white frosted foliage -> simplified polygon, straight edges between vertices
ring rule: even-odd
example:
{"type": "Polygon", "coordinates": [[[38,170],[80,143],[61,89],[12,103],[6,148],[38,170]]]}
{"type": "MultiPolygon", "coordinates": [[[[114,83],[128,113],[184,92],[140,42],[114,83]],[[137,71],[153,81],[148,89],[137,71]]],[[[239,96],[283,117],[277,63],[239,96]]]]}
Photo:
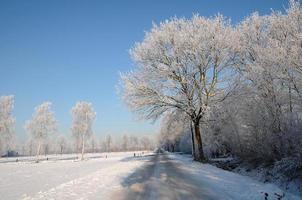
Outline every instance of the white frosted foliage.
{"type": "Polygon", "coordinates": [[[9,148],[12,148],[14,142],[15,126],[15,119],[12,114],[12,111],[14,107],[14,96],[1,96],[0,99],[0,153],[2,149],[6,151],[11,149],[9,148]]]}
{"type": "Polygon", "coordinates": [[[72,128],[71,128],[73,136],[77,139],[79,139],[81,143],[81,158],[84,159],[85,145],[86,140],[89,139],[93,132],[92,130],[92,126],[96,116],[96,112],[94,112],[93,108],[91,103],[85,102],[77,102],[75,106],[72,108],[71,112],[73,121],[72,124],[72,128]]]}
{"type": "Polygon", "coordinates": [[[47,141],[57,130],[57,121],[56,121],[54,113],[51,111],[51,107],[52,103],[50,102],[45,102],[35,108],[35,111],[32,117],[32,119],[26,122],[25,127],[26,130],[34,141],[37,143],[37,154],[36,152],[37,158],[37,162],[38,160],[42,144],[47,142],[47,141]]]}

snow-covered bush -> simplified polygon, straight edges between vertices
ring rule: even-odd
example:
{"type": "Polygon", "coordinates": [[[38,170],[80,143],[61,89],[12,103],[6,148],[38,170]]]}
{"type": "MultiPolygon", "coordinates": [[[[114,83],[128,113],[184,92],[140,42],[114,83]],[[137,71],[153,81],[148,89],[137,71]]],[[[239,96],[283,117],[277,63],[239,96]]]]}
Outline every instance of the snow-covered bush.
{"type": "Polygon", "coordinates": [[[283,174],[285,179],[291,180],[298,177],[299,175],[301,178],[302,170],[302,155],[301,153],[299,154],[293,155],[290,157],[283,158],[279,161],[276,162],[272,171],[273,174],[279,174],[277,175],[283,174]]]}

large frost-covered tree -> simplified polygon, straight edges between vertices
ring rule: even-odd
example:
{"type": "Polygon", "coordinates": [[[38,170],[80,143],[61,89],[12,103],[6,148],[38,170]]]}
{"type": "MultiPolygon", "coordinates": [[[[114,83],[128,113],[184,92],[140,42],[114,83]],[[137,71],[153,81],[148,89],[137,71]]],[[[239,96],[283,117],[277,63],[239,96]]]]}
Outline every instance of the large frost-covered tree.
{"type": "Polygon", "coordinates": [[[188,116],[193,124],[196,141],[196,148],[195,159],[200,161],[204,160],[202,136],[200,128],[200,123],[206,120],[206,116],[211,107],[227,98],[231,93],[235,86],[235,80],[234,71],[230,68],[235,60],[236,54],[236,33],[227,20],[220,15],[212,18],[206,18],[194,15],[192,19],[182,19],[174,18],[153,26],[150,32],[146,34],[143,42],[137,43],[131,51],[132,58],[136,64],[136,68],[132,71],[126,74],[122,74],[121,77],[123,83],[122,90],[123,99],[132,110],[146,119],[157,119],[167,111],[179,110],[188,116]]]}
{"type": "Polygon", "coordinates": [[[96,112],[94,112],[93,108],[91,103],[85,102],[77,102],[75,106],[73,107],[71,111],[73,120],[72,127],[71,129],[73,134],[75,137],[80,139],[81,143],[81,157],[82,161],[84,159],[85,147],[86,140],[89,139],[92,134],[93,133],[92,128],[93,123],[96,116],[96,112]]]}
{"type": "Polygon", "coordinates": [[[14,96],[1,96],[0,99],[0,153],[2,149],[3,150],[7,151],[11,149],[14,141],[15,122],[15,118],[12,115],[12,110],[14,106],[14,96]]]}
{"type": "Polygon", "coordinates": [[[41,149],[42,145],[47,142],[51,135],[55,133],[57,130],[57,122],[54,114],[51,110],[51,102],[45,102],[35,108],[35,111],[32,117],[32,119],[26,122],[25,127],[26,131],[30,134],[31,138],[37,143],[37,149],[36,156],[37,162],[38,162],[41,149]]]}
{"type": "MultiPolygon", "coordinates": [[[[236,25],[231,33],[237,40],[230,39],[230,54],[235,56],[231,59],[232,69],[237,71],[238,77],[227,77],[233,79],[228,83],[237,83],[231,95],[222,102],[208,104],[205,120],[200,125],[202,131],[204,151],[207,157],[227,156],[232,155],[257,165],[261,164],[270,165],[276,170],[290,178],[294,178],[301,168],[302,154],[301,150],[302,138],[302,92],[302,11],[299,1],[291,0],[289,4],[289,8],[284,11],[274,11],[270,14],[264,16],[254,13],[236,25]]],[[[183,136],[187,136],[190,129],[189,124],[182,124],[190,115],[182,109],[185,98],[181,99],[183,92],[170,89],[176,81],[166,78],[168,71],[172,78],[177,71],[171,71],[160,62],[175,61],[170,57],[175,55],[173,45],[178,44],[172,36],[183,27],[179,26],[170,35],[170,43],[166,41],[167,36],[162,36],[158,45],[155,41],[159,41],[152,31],[148,33],[145,40],[133,49],[138,62],[138,68],[124,77],[126,85],[125,97],[128,104],[137,112],[153,117],[152,115],[160,116],[164,112],[162,119],[160,137],[160,144],[166,148],[172,151],[182,146],[181,141],[183,136]],[[159,45],[162,45],[161,55],[166,52],[166,58],[157,55],[159,45]],[[166,110],[168,99],[171,103],[171,107],[179,107],[166,110]],[[152,44],[152,48],[145,48],[146,43],[152,44]],[[147,60],[148,56],[154,58],[154,62],[147,60]],[[175,106],[173,102],[177,100],[181,103],[175,106]],[[157,79],[153,77],[159,77],[159,73],[162,77],[157,79]]],[[[189,52],[185,57],[190,57],[194,51],[190,51],[185,48],[180,49],[189,52]]],[[[225,75],[233,71],[227,68],[225,75]]],[[[162,26],[155,28],[156,35],[160,28],[162,26]]],[[[186,83],[191,83],[179,76],[186,83]]],[[[189,144],[186,139],[184,145],[189,144]]],[[[176,57],[179,63],[180,58],[176,57]]]]}

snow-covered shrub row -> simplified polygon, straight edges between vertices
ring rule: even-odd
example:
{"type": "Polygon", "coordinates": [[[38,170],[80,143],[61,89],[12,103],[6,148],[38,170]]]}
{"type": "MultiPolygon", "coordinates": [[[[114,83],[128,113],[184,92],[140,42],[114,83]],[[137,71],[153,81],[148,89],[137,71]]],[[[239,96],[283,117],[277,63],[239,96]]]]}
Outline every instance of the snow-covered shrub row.
{"type": "Polygon", "coordinates": [[[205,129],[205,134],[209,140],[206,145],[210,146],[215,152],[217,148],[213,144],[218,141],[220,146],[226,151],[256,163],[264,163],[271,164],[278,162],[283,170],[288,176],[295,174],[298,170],[302,170],[301,160],[302,156],[302,120],[301,116],[302,100],[301,96],[302,82],[302,10],[298,1],[291,1],[290,6],[286,13],[274,12],[270,15],[266,16],[261,16],[254,14],[243,21],[236,28],[239,35],[240,54],[239,58],[241,62],[237,67],[242,75],[243,81],[237,89],[235,94],[223,103],[212,108],[209,122],[204,125],[205,129]]]}
{"type": "Polygon", "coordinates": [[[195,158],[201,161],[208,157],[213,157],[230,154],[257,164],[272,164],[277,162],[288,163],[288,167],[281,167],[292,174],[301,169],[302,120],[302,10],[299,2],[292,0],[289,4],[289,8],[283,12],[275,11],[268,15],[261,16],[256,12],[236,25],[232,24],[224,17],[220,15],[211,18],[207,18],[196,15],[191,19],[173,18],[154,26],[141,43],[137,43],[130,52],[137,67],[132,71],[122,75],[122,96],[131,109],[145,119],[162,119],[162,125],[159,138],[160,144],[168,150],[177,151],[183,145],[191,145],[182,141],[183,136],[192,135],[195,158]]]}

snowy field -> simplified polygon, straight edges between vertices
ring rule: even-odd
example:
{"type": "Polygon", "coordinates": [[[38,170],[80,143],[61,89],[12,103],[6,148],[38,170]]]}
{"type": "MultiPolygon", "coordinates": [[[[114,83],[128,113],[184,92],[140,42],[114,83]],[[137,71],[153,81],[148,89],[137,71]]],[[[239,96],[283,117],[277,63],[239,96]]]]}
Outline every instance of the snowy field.
{"type": "MultiPolygon", "coordinates": [[[[71,160],[76,160],[80,158],[81,156],[81,154],[53,154],[49,155],[41,155],[39,156],[39,160],[43,162],[44,161],[59,161],[64,160],[62,161],[71,160]]],[[[126,152],[128,153],[122,152],[102,153],[87,153],[85,154],[85,158],[90,159],[102,158],[106,158],[106,155],[111,158],[114,157],[119,157],[127,155],[133,155],[133,153],[139,154],[137,153],[143,153],[140,151],[136,151],[138,152],[126,152]]],[[[0,163],[19,162],[35,162],[36,158],[35,156],[22,156],[18,157],[6,157],[0,158],[0,163]]]]}
{"type": "MultiPolygon", "coordinates": [[[[84,161],[69,160],[77,155],[49,156],[53,160],[44,161],[37,163],[33,163],[34,158],[23,158],[23,160],[28,162],[18,162],[0,163],[0,189],[1,199],[9,200],[16,199],[100,199],[100,197],[105,200],[107,196],[121,187],[118,182],[139,167],[145,162],[138,157],[130,162],[124,162],[125,158],[133,157],[133,152],[129,152],[125,153],[90,154],[85,156],[91,158],[84,161]],[[58,160],[58,159],[66,158],[68,160],[58,160]]],[[[2,160],[7,160],[6,158],[2,158],[2,160]]]]}
{"type": "MultiPolygon", "coordinates": [[[[1,198],[6,200],[21,199],[27,200],[32,199],[54,199],[58,200],[79,199],[100,199],[104,200],[127,199],[183,199],[181,195],[190,195],[188,199],[203,199],[203,195],[207,199],[230,200],[259,200],[264,199],[264,193],[268,193],[268,200],[278,199],[275,193],[279,194],[283,194],[282,190],[276,186],[271,184],[264,184],[256,181],[248,177],[222,170],[211,165],[194,162],[189,156],[173,154],[156,155],[150,151],[142,156],[133,158],[133,152],[125,152],[123,153],[95,154],[87,154],[87,159],[83,161],[68,159],[76,155],[64,155],[59,157],[67,159],[65,160],[54,159],[58,156],[50,156],[54,160],[43,161],[39,163],[32,162],[32,160],[20,162],[9,162],[0,164],[0,190],[1,198]]],[[[285,192],[285,197],[281,200],[298,200],[302,198],[285,192]]]]}

